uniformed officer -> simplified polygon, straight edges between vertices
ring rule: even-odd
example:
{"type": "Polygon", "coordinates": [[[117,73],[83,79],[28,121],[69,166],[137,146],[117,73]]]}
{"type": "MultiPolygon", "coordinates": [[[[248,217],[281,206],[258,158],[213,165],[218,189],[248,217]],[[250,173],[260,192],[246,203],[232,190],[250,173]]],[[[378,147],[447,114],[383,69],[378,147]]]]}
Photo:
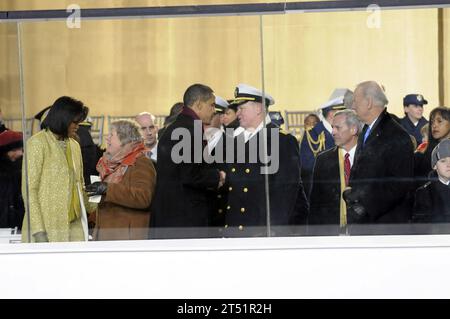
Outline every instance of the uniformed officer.
{"type": "Polygon", "coordinates": [[[340,110],[347,109],[346,105],[352,93],[349,89],[336,89],[325,104],[320,107],[322,120],[311,130],[306,130],[303,136],[300,144],[301,168],[301,174],[307,196],[309,197],[311,186],[312,174],[316,157],[321,152],[335,146],[335,145],[332,135],[332,128],[331,123],[335,113],[340,110]]]}
{"type": "MultiPolygon", "coordinates": [[[[235,104],[229,104],[225,111],[224,115],[221,118],[221,122],[225,130],[228,128],[229,129],[233,129],[233,130],[239,127],[240,126],[239,121],[237,117],[237,107],[239,107],[235,104]]],[[[228,100],[228,102],[232,102],[234,100],[228,100]]]]}
{"type": "Polygon", "coordinates": [[[210,154],[218,142],[221,138],[224,131],[224,129],[221,123],[221,119],[225,112],[229,104],[226,100],[221,97],[216,95],[215,98],[215,114],[214,114],[210,124],[204,126],[205,132],[204,132],[208,145],[209,154],[210,154]]]}
{"type": "Polygon", "coordinates": [[[276,111],[269,111],[268,114],[270,118],[272,123],[277,126],[281,128],[281,127],[284,123],[284,119],[280,112],[276,111]]]}
{"type": "Polygon", "coordinates": [[[407,132],[415,138],[418,146],[422,143],[422,136],[421,131],[422,127],[429,122],[423,117],[423,106],[429,103],[421,94],[407,94],[403,99],[403,103],[405,116],[400,120],[400,124],[405,128],[407,132]]]}
{"type": "Polygon", "coordinates": [[[230,149],[226,146],[228,184],[225,186],[228,192],[227,204],[217,212],[225,216],[224,236],[240,237],[255,236],[274,236],[285,235],[291,232],[293,228],[285,227],[305,223],[309,209],[300,176],[299,148],[295,137],[283,131],[272,123],[267,113],[267,106],[274,104],[274,100],[270,95],[266,94],[255,88],[245,84],[239,84],[235,92],[235,98],[231,104],[238,105],[237,115],[241,125],[234,133],[233,143],[234,147],[232,160],[228,162],[230,149]]]}

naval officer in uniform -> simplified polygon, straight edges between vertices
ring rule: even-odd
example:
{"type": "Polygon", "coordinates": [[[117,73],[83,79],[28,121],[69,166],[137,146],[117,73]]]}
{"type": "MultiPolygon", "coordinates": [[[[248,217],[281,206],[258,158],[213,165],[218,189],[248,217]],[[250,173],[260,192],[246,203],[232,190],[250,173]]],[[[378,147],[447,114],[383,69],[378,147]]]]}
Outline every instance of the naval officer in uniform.
{"type": "Polygon", "coordinates": [[[294,228],[290,226],[305,224],[309,208],[300,176],[300,169],[299,148],[295,137],[283,131],[277,126],[272,123],[267,113],[267,108],[275,102],[271,96],[255,88],[245,84],[239,84],[235,91],[235,98],[231,104],[238,105],[237,115],[241,126],[234,131],[233,146],[233,160],[229,162],[230,147],[226,147],[228,182],[225,186],[228,193],[227,203],[220,213],[224,214],[225,220],[223,235],[234,237],[263,236],[280,236],[292,234],[294,228]]]}

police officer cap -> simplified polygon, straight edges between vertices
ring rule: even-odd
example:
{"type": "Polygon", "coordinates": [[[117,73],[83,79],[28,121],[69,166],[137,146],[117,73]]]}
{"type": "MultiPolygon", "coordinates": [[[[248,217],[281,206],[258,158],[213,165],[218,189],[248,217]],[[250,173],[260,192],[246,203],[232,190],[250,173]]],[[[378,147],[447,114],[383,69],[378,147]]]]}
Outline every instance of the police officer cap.
{"type": "Polygon", "coordinates": [[[229,104],[226,100],[219,96],[215,96],[215,109],[216,113],[218,113],[223,114],[228,106],[229,106],[229,104]]]}
{"type": "Polygon", "coordinates": [[[428,104],[428,101],[424,99],[423,95],[419,94],[409,94],[405,96],[403,100],[403,105],[406,106],[411,105],[409,104],[418,105],[424,106],[422,105],[428,104]]]}
{"type": "Polygon", "coordinates": [[[448,157],[450,157],[450,139],[444,139],[433,149],[431,157],[432,165],[432,169],[435,166],[438,160],[448,157]]]}
{"type": "MultiPolygon", "coordinates": [[[[263,103],[263,92],[253,87],[246,84],[239,84],[235,90],[235,98],[231,104],[239,105],[249,101],[260,102],[258,103],[263,103]]],[[[265,100],[265,106],[273,105],[275,102],[273,98],[268,94],[264,94],[265,100]]]]}

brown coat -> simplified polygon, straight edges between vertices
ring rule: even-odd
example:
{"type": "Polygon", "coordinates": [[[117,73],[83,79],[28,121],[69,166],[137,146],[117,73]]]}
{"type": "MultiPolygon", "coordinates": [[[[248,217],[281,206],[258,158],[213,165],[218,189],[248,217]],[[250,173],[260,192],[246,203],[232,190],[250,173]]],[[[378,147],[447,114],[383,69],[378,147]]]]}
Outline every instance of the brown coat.
{"type": "Polygon", "coordinates": [[[95,228],[93,236],[95,240],[132,240],[147,239],[149,221],[150,213],[149,209],[154,192],[156,179],[156,172],[152,162],[147,157],[139,157],[134,165],[129,167],[120,183],[109,183],[106,195],[102,197],[102,201],[99,205],[95,228]]]}

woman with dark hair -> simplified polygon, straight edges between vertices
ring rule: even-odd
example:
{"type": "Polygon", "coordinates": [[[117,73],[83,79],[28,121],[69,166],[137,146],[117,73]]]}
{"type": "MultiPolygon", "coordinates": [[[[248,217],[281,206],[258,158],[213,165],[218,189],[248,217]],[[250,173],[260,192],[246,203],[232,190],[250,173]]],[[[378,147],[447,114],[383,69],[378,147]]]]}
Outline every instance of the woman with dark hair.
{"type": "Polygon", "coordinates": [[[433,150],[442,140],[450,138],[450,108],[442,106],[435,108],[431,111],[430,116],[428,139],[428,144],[426,148],[416,152],[415,155],[415,177],[419,187],[428,181],[429,174],[432,172],[431,165],[431,155],[433,150]]]}
{"type": "Polygon", "coordinates": [[[88,108],[81,102],[70,97],[64,96],[57,99],[50,109],[43,123],[45,128],[33,136],[27,141],[26,156],[26,166],[27,171],[23,170],[23,180],[27,179],[22,184],[24,198],[28,198],[29,206],[23,222],[22,237],[22,242],[41,242],[80,241],[88,240],[86,208],[88,212],[95,210],[95,206],[88,204],[83,189],[83,166],[80,146],[74,138],[78,128],[78,124],[84,120],[88,112],[88,108]],[[26,189],[25,185],[28,185],[28,196],[26,196],[26,189]]]}
{"type": "Polygon", "coordinates": [[[23,136],[21,132],[15,132],[10,130],[6,130],[0,133],[0,228],[21,228],[24,214],[24,206],[21,194],[21,175],[23,148],[23,136]]]}

